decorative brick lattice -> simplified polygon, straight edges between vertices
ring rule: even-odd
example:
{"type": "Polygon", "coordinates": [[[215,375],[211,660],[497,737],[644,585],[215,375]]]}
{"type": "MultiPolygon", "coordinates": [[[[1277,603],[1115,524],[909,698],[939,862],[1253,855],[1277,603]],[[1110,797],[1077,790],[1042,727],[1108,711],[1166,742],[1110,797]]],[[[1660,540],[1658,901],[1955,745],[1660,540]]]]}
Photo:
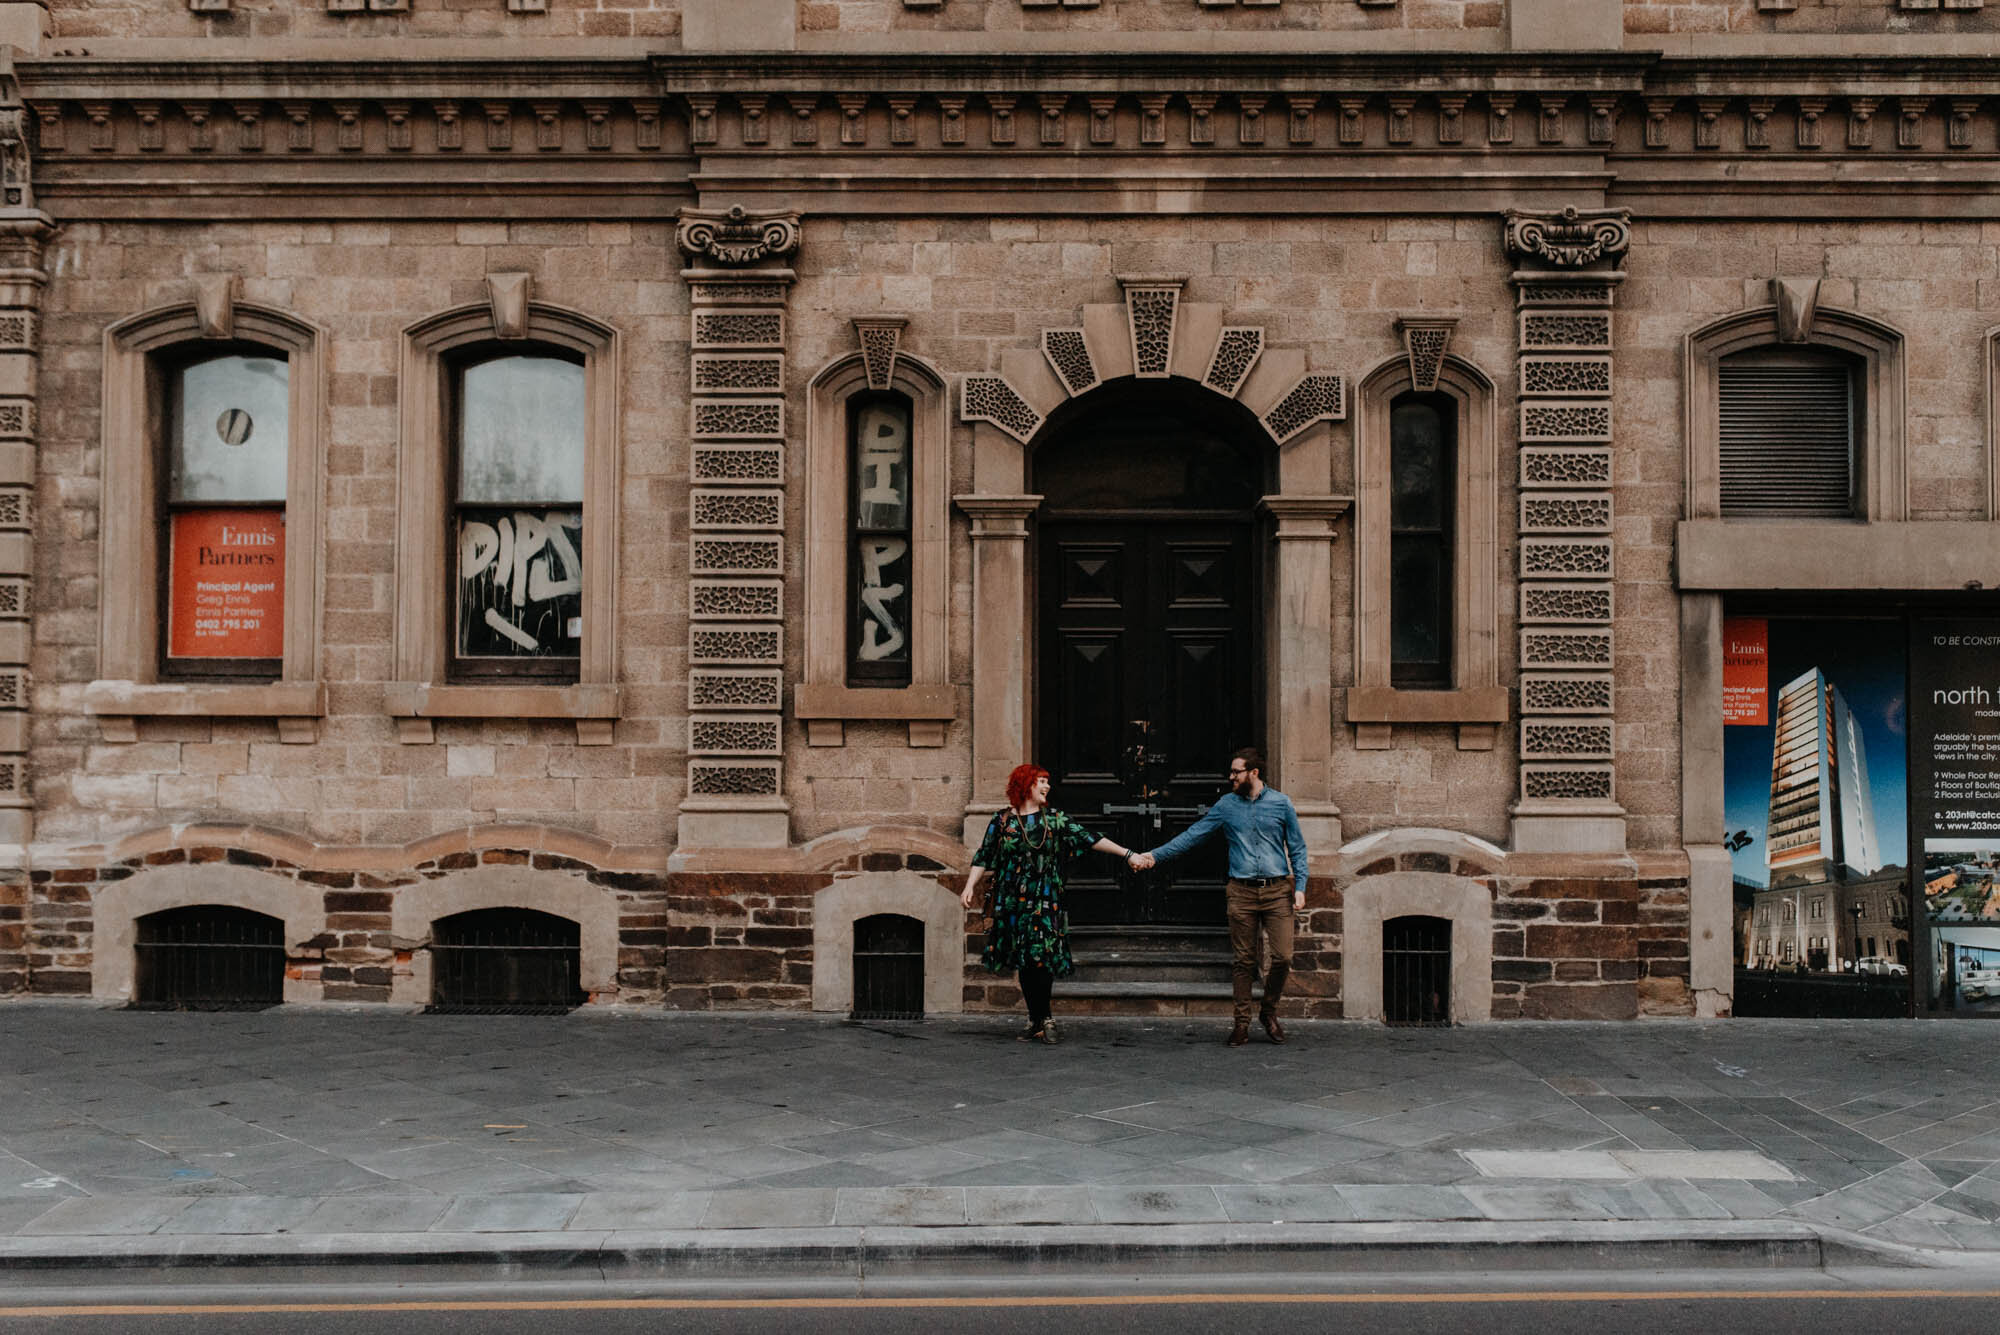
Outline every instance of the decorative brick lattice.
{"type": "Polygon", "coordinates": [[[1612,663],[1612,635],[1609,629],[1595,631],[1584,630],[1562,631],[1526,630],[1521,631],[1521,660],[1524,667],[1539,668],[1609,668],[1612,663]]]}
{"type": "Polygon", "coordinates": [[[770,717],[691,717],[689,721],[689,751],[695,753],[733,755],[775,756],[781,753],[780,721],[775,715],[770,717]]]}
{"type": "Polygon", "coordinates": [[[36,336],[36,320],[33,313],[24,311],[0,311],[0,349],[33,351],[37,347],[36,336]]]}
{"type": "Polygon", "coordinates": [[[782,306],[787,299],[787,286],[778,283],[706,282],[696,280],[691,285],[693,300],[699,304],[745,306],[782,306]]]}
{"type": "Polygon", "coordinates": [[[691,710],[776,710],[781,706],[782,674],[776,669],[703,669],[690,672],[689,680],[689,705],[691,710]]]}
{"type": "Polygon", "coordinates": [[[1522,356],[1519,361],[1522,394],[1577,396],[1608,396],[1612,389],[1612,364],[1609,356],[1522,356]]]}
{"type": "Polygon", "coordinates": [[[776,581],[728,581],[694,580],[691,587],[693,617],[712,620],[782,620],[782,584],[776,581]]]}
{"type": "Polygon", "coordinates": [[[732,356],[695,355],[692,362],[693,388],[698,392],[720,391],[732,393],[777,392],[782,389],[782,353],[732,356]]]}
{"type": "Polygon", "coordinates": [[[17,797],[24,796],[27,790],[26,775],[26,758],[21,756],[0,756],[0,796],[17,797]]]}
{"type": "Polygon", "coordinates": [[[1522,532],[1582,532],[1603,533],[1611,530],[1612,498],[1608,493],[1570,493],[1554,495],[1524,494],[1520,498],[1519,526],[1522,532]]]}
{"type": "Polygon", "coordinates": [[[692,453],[691,480],[697,483],[718,482],[783,482],[783,446],[776,444],[750,446],[705,445],[696,447],[692,453]]]}
{"type": "Polygon", "coordinates": [[[1517,301],[1522,306],[1548,305],[1559,306],[1608,306],[1612,304],[1614,288],[1610,283],[1554,283],[1526,282],[1517,287],[1517,301]]]}
{"type": "Polygon", "coordinates": [[[1263,332],[1261,328],[1230,327],[1222,329],[1203,382],[1215,390],[1233,397],[1239,392],[1263,350],[1263,332]]]}
{"type": "Polygon", "coordinates": [[[782,657],[782,630],[778,627],[743,628],[730,626],[697,626],[690,628],[689,659],[692,664],[734,664],[779,662],[782,657]]]}
{"type": "Polygon", "coordinates": [[[691,493],[691,525],[698,530],[727,529],[781,529],[784,521],[783,492],[775,490],[696,490],[691,493]]]}
{"type": "Polygon", "coordinates": [[[1555,584],[1532,583],[1520,585],[1520,620],[1525,623],[1606,623],[1613,619],[1613,587],[1610,583],[1588,584],[1555,584]]]}
{"type": "Polygon", "coordinates": [[[1520,453],[1520,482],[1523,487],[1562,488],[1588,488],[1609,486],[1612,480],[1612,456],[1609,447],[1561,448],[1524,447],[1520,453]]]}
{"type": "Polygon", "coordinates": [[[1042,349],[1045,357],[1071,396],[1078,395],[1100,383],[1083,329],[1044,329],[1042,339],[1042,349]]]}
{"type": "Polygon", "coordinates": [[[1611,318],[1608,311],[1571,312],[1526,310],[1520,313],[1520,345],[1525,349],[1582,350],[1608,350],[1611,345],[1611,318]]]}
{"type": "Polygon", "coordinates": [[[0,667],[0,710],[21,710],[27,708],[30,697],[30,673],[26,667],[16,666],[0,667]]]}
{"type": "Polygon", "coordinates": [[[1544,800],[1592,800],[1610,802],[1614,796],[1613,772],[1609,765],[1566,766],[1548,765],[1524,765],[1522,771],[1522,791],[1526,798],[1544,800]]]}
{"type": "Polygon", "coordinates": [[[694,574],[781,574],[783,570],[783,547],[781,537],[696,538],[692,544],[691,568],[694,574]]]}
{"type": "Polygon", "coordinates": [[[31,439],[35,431],[34,401],[24,398],[0,398],[0,438],[31,439]]]}
{"type": "Polygon", "coordinates": [[[778,764],[770,762],[738,762],[698,760],[689,762],[688,791],[691,796],[777,796],[780,790],[780,772],[778,764]]]}
{"type": "Polygon", "coordinates": [[[965,376],[961,390],[961,419],[967,421],[985,421],[1026,444],[1042,424],[1042,418],[1002,376],[982,374],[965,376]]]}
{"type": "Polygon", "coordinates": [[[1520,438],[1524,443],[1542,441],[1608,441],[1611,437],[1612,418],[1610,403],[1524,402],[1520,406],[1521,423],[1520,438]]]}
{"type": "Polygon", "coordinates": [[[1520,736],[1520,754],[1525,758],[1554,759],[1607,759],[1612,757],[1614,726],[1610,721],[1557,721],[1522,719],[1520,736]]]}
{"type": "Polygon", "coordinates": [[[693,435],[698,438],[781,438],[784,434],[784,405],[782,401],[695,400],[692,406],[693,435]]]}
{"type": "Polygon", "coordinates": [[[1574,713],[1593,714],[1609,714],[1614,708],[1614,679],[1607,673],[1542,674],[1528,673],[1520,678],[1520,700],[1523,713],[1548,714],[1574,713]]]}
{"type": "Polygon", "coordinates": [[[1436,388],[1452,333],[1451,327],[1436,325],[1412,325],[1404,329],[1407,356],[1414,388],[1420,392],[1431,392],[1436,388]]]}
{"type": "Polygon", "coordinates": [[[1178,288],[1147,288],[1134,286],[1126,290],[1136,372],[1140,377],[1161,377],[1167,374],[1170,366],[1172,342],[1179,295],[1178,288]]]}
{"type": "Polygon", "coordinates": [[[0,529],[26,529],[32,526],[32,491],[25,487],[0,487],[0,529]]]}
{"type": "Polygon", "coordinates": [[[784,340],[785,322],[783,313],[775,311],[742,312],[726,311],[696,311],[693,316],[693,343],[699,347],[780,347],[784,340]]]}
{"type": "Polygon", "coordinates": [[[900,344],[902,324],[888,322],[874,323],[857,320],[856,325],[866,379],[872,390],[888,390],[891,386],[900,344]]]}
{"type": "Polygon", "coordinates": [[[1345,415],[1344,381],[1339,375],[1309,375],[1302,378],[1264,418],[1263,423],[1273,439],[1282,443],[1317,421],[1342,419],[1345,415]]]}
{"type": "Polygon", "coordinates": [[[29,605],[27,580],[21,578],[0,578],[0,617],[19,618],[27,615],[29,605]]]}
{"type": "Polygon", "coordinates": [[[1543,539],[1523,538],[1520,544],[1520,573],[1523,578],[1610,578],[1613,574],[1613,553],[1609,539],[1543,539]]]}

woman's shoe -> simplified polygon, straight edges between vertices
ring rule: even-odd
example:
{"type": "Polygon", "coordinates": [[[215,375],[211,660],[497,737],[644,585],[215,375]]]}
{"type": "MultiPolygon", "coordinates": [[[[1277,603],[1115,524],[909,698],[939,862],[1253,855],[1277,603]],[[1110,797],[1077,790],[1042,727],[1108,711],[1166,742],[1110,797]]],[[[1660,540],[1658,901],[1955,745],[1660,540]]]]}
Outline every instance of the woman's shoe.
{"type": "Polygon", "coordinates": [[[1056,1045],[1060,1040],[1056,1025],[1052,1019],[1043,1023],[1039,1032],[1039,1041],[1046,1045],[1056,1045]]]}
{"type": "Polygon", "coordinates": [[[1044,1025],[1035,1023],[1031,1023],[1016,1036],[1017,1041],[1028,1042],[1046,1041],[1044,1035],[1044,1025]]]}

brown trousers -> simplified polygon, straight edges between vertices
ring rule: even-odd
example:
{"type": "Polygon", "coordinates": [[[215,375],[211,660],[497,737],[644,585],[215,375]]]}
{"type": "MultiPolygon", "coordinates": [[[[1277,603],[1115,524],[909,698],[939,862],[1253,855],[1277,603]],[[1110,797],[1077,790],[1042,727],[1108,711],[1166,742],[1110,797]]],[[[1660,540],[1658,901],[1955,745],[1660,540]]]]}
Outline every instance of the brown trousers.
{"type": "Polygon", "coordinates": [[[1295,918],[1293,882],[1289,879],[1260,888],[1232,879],[1226,881],[1227,915],[1233,952],[1232,978],[1235,1022],[1246,1025],[1251,1018],[1253,986],[1258,973],[1258,935],[1261,929],[1268,949],[1268,968],[1265,975],[1262,1010],[1275,1012],[1288,977],[1293,948],[1295,918]]]}

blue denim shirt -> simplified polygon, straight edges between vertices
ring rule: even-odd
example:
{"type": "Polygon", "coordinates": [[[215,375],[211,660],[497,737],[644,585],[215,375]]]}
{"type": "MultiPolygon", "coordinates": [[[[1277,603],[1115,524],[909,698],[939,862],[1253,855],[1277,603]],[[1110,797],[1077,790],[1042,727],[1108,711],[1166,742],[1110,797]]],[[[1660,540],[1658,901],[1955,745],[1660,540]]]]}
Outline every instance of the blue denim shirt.
{"type": "Polygon", "coordinates": [[[1304,893],[1307,876],[1307,848],[1294,806],[1284,794],[1267,785],[1253,802],[1231,791],[1217,800],[1195,825],[1151,852],[1161,863],[1186,853],[1220,831],[1228,837],[1228,875],[1233,879],[1268,878],[1292,875],[1296,893],[1304,893]]]}

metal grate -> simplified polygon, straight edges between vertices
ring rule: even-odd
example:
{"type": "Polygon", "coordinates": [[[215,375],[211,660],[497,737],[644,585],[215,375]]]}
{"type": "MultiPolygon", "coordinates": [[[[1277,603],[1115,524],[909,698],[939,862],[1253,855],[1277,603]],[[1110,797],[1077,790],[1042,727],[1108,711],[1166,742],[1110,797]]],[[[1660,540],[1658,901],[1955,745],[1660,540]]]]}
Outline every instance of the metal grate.
{"type": "Polygon", "coordinates": [[[431,942],[433,988],[426,1014],[565,1014],[588,999],[580,986],[580,926],[571,920],[528,909],[498,908],[461,913],[434,922],[431,942]]]}
{"type": "Polygon", "coordinates": [[[134,1009],[225,1010],[256,1010],[282,1003],[286,954],[282,920],[249,910],[217,905],[199,905],[161,911],[136,920],[134,1009]]]}
{"type": "Polygon", "coordinates": [[[1383,925],[1383,994],[1385,1022],[1397,1025],[1447,1026],[1451,1023],[1450,995],[1451,921],[1431,916],[1410,915],[1387,920],[1383,925]]]}
{"type": "Polygon", "coordinates": [[[902,915],[878,914],[856,921],[853,956],[854,991],[852,1020],[923,1020],[925,930],[922,921],[902,915]]]}
{"type": "Polygon", "coordinates": [[[1853,371],[1837,359],[1759,356],[1723,360],[1718,375],[1719,405],[1721,509],[1724,516],[1843,517],[1854,513],[1853,371]]]}

